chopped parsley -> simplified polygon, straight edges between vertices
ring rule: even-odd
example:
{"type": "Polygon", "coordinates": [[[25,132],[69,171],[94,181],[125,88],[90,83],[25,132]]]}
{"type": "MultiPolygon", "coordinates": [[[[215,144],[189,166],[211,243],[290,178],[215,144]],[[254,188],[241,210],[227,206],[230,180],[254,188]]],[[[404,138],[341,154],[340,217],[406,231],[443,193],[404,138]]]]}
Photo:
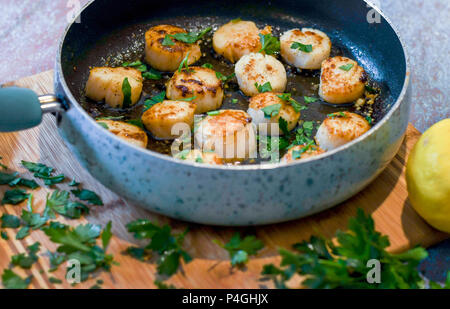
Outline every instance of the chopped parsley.
{"type": "Polygon", "coordinates": [[[28,199],[29,195],[27,194],[25,190],[19,189],[15,189],[7,191],[6,191],[2,200],[2,205],[9,204],[13,205],[17,205],[28,199]]]}
{"type": "Polygon", "coordinates": [[[231,261],[231,266],[242,266],[248,262],[248,257],[252,255],[256,255],[264,246],[263,242],[254,236],[247,236],[242,239],[239,233],[235,233],[227,244],[222,244],[219,240],[214,240],[214,242],[223,248],[228,251],[231,261]]]}
{"type": "Polygon", "coordinates": [[[9,236],[8,235],[5,231],[1,231],[0,234],[1,238],[5,240],[9,240],[9,236]]]}
{"type": "Polygon", "coordinates": [[[9,269],[5,269],[2,275],[2,282],[5,288],[8,289],[27,289],[32,280],[32,276],[28,277],[24,279],[11,270],[9,269]]]}
{"type": "Polygon", "coordinates": [[[218,110],[214,111],[207,112],[208,117],[209,116],[215,116],[220,115],[221,112],[218,110]]]}
{"type": "MultiPolygon", "coordinates": [[[[90,224],[80,225],[73,227],[56,222],[51,222],[50,225],[43,228],[44,233],[49,237],[51,241],[60,245],[57,249],[57,253],[51,255],[52,267],[55,268],[66,260],[77,259],[81,265],[81,280],[85,281],[95,272],[100,269],[109,271],[114,261],[112,255],[106,253],[106,249],[109,243],[109,239],[102,239],[102,247],[97,245],[96,240],[101,235],[111,228],[109,223],[103,232],[99,225],[90,224]]],[[[66,271],[70,271],[69,267],[66,271]]]]}
{"type": "Polygon", "coordinates": [[[321,237],[312,236],[309,241],[302,242],[293,246],[294,251],[278,249],[282,259],[280,268],[270,264],[264,266],[262,274],[271,277],[278,288],[287,288],[286,283],[296,273],[307,278],[301,283],[308,288],[330,289],[335,288],[377,288],[381,289],[410,288],[416,289],[423,286],[423,281],[417,269],[419,262],[428,256],[425,249],[418,247],[401,254],[393,254],[386,251],[389,246],[389,238],[376,231],[372,217],[364,214],[363,210],[358,209],[356,217],[349,220],[349,231],[345,232],[337,231],[336,236],[337,242],[321,237]],[[367,262],[372,259],[378,259],[381,263],[381,283],[376,284],[367,282],[367,262]]]}
{"type": "Polygon", "coordinates": [[[293,150],[292,154],[292,158],[293,160],[297,160],[301,158],[302,154],[306,152],[311,149],[311,145],[312,146],[314,142],[311,140],[303,147],[299,150],[293,150]]]}
{"type": "Polygon", "coordinates": [[[337,112],[335,113],[329,114],[326,116],[332,119],[337,118],[345,118],[346,116],[347,115],[343,112],[337,112]]]}
{"type": "Polygon", "coordinates": [[[255,86],[259,93],[271,92],[272,91],[272,87],[270,83],[271,82],[266,82],[265,84],[261,85],[260,85],[257,83],[255,83],[255,86]]]}
{"type": "Polygon", "coordinates": [[[152,68],[151,67],[148,71],[143,73],[142,75],[145,79],[154,80],[160,80],[162,78],[162,74],[158,71],[152,68]]]}
{"type": "Polygon", "coordinates": [[[378,90],[374,88],[367,84],[365,86],[365,90],[371,94],[375,94],[378,93],[378,90]]]}
{"type": "Polygon", "coordinates": [[[192,259],[188,253],[182,249],[182,244],[186,235],[188,230],[180,234],[172,234],[171,226],[165,225],[162,227],[145,219],[140,219],[127,224],[127,228],[130,233],[133,233],[135,238],[140,240],[149,239],[150,243],[143,248],[131,247],[126,251],[136,258],[143,260],[148,252],[149,251],[157,253],[159,257],[157,262],[158,266],[157,268],[160,275],[164,275],[171,276],[176,273],[180,265],[180,260],[182,259],[188,264],[192,259]]]}
{"type": "Polygon", "coordinates": [[[131,95],[132,97],[132,91],[131,86],[127,77],[123,80],[122,86],[122,90],[124,98],[123,99],[123,108],[128,108],[131,106],[132,102],[132,100],[131,95]]]}
{"type": "Polygon", "coordinates": [[[121,65],[124,67],[131,67],[136,69],[142,72],[146,72],[147,70],[147,65],[143,63],[140,61],[137,61],[133,62],[126,62],[121,65]]]}
{"type": "Polygon", "coordinates": [[[28,255],[24,253],[16,254],[18,255],[13,255],[11,259],[11,264],[15,266],[18,266],[24,269],[30,269],[35,262],[37,262],[38,258],[39,257],[35,254],[39,251],[40,247],[40,242],[36,242],[32,245],[27,247],[28,255]]]}
{"type": "Polygon", "coordinates": [[[31,172],[34,173],[34,177],[42,179],[47,186],[49,186],[63,182],[66,176],[62,175],[52,176],[54,169],[43,164],[24,161],[21,161],[22,165],[31,172]]]}
{"type": "Polygon", "coordinates": [[[354,66],[354,64],[352,63],[348,63],[348,64],[341,66],[338,68],[344,71],[348,71],[347,72],[351,70],[354,66]]]}
{"type": "Polygon", "coordinates": [[[294,99],[292,97],[291,93],[284,93],[280,95],[277,95],[279,98],[288,103],[291,104],[294,109],[296,113],[298,113],[302,110],[308,109],[307,108],[307,107],[299,103],[294,99]]]}
{"type": "Polygon", "coordinates": [[[281,131],[287,137],[291,136],[290,135],[290,132],[288,128],[288,123],[284,118],[280,117],[279,118],[279,127],[281,131]]]}
{"type": "Polygon", "coordinates": [[[204,68],[213,69],[213,65],[209,63],[206,63],[201,66],[204,68]]]}
{"type": "Polygon", "coordinates": [[[77,187],[81,184],[78,182],[74,179],[72,179],[71,183],[69,183],[69,186],[73,187],[77,187]]]}
{"type": "Polygon", "coordinates": [[[369,124],[370,125],[374,124],[373,123],[373,118],[372,117],[367,115],[366,117],[365,115],[365,118],[369,124]]]}
{"type": "Polygon", "coordinates": [[[178,72],[180,72],[184,69],[188,74],[189,72],[193,71],[189,69],[189,51],[186,56],[183,59],[180,64],[178,70],[178,72]]]}
{"type": "Polygon", "coordinates": [[[236,104],[240,101],[237,99],[232,99],[231,102],[234,104],[236,104]]]}
{"type": "Polygon", "coordinates": [[[264,34],[259,34],[260,40],[262,47],[259,51],[260,53],[263,52],[268,55],[272,55],[276,53],[279,53],[280,49],[280,43],[279,39],[275,37],[271,34],[267,34],[263,35],[264,34]]]}
{"type": "Polygon", "coordinates": [[[1,228],[16,228],[20,227],[20,219],[16,216],[7,214],[3,214],[1,218],[0,218],[2,222],[1,228]]]}
{"type": "Polygon", "coordinates": [[[282,106],[281,104],[272,104],[274,105],[270,105],[263,108],[260,110],[264,112],[265,118],[269,118],[274,117],[278,115],[279,115],[280,110],[282,106]]]}
{"type": "Polygon", "coordinates": [[[291,49],[297,49],[303,52],[307,53],[311,53],[313,50],[313,46],[311,45],[306,45],[299,42],[293,42],[291,46],[291,49]]]}
{"type": "Polygon", "coordinates": [[[199,32],[179,33],[178,33],[171,35],[170,34],[166,35],[162,43],[163,46],[173,46],[175,43],[172,39],[189,44],[192,44],[196,42],[202,38],[209,32],[213,29],[209,27],[199,32]]]}
{"type": "Polygon", "coordinates": [[[78,219],[84,214],[89,214],[89,208],[85,205],[81,203],[77,202],[71,201],[69,192],[63,191],[55,190],[52,194],[47,196],[46,204],[46,208],[44,214],[49,217],[54,218],[55,216],[55,212],[63,216],[73,219],[78,219]]]}
{"type": "Polygon", "coordinates": [[[78,198],[83,201],[85,201],[92,205],[103,206],[103,203],[101,199],[95,192],[88,190],[72,190],[71,192],[78,198]]]}
{"type": "Polygon", "coordinates": [[[235,73],[233,73],[227,76],[219,72],[216,72],[216,77],[224,83],[227,83],[228,82],[235,77],[235,73]]]}
{"type": "Polygon", "coordinates": [[[17,178],[18,174],[17,172],[11,173],[6,173],[0,172],[0,185],[4,185],[8,184],[12,182],[17,178]]]}
{"type": "Polygon", "coordinates": [[[16,239],[19,240],[21,240],[27,237],[28,235],[29,237],[30,229],[30,228],[26,226],[25,226],[20,229],[19,230],[16,235],[16,239]]]}
{"type": "Polygon", "coordinates": [[[166,96],[166,92],[164,91],[163,91],[157,95],[154,96],[149,99],[145,100],[144,105],[144,111],[148,110],[149,109],[153,106],[161,102],[163,102],[166,96]]]}
{"type": "Polygon", "coordinates": [[[192,96],[194,97],[186,98],[176,99],[179,101],[191,102],[197,98],[196,96],[192,96]]]}
{"type": "Polygon", "coordinates": [[[317,101],[318,99],[313,97],[305,96],[304,97],[305,103],[313,103],[317,101]]]}

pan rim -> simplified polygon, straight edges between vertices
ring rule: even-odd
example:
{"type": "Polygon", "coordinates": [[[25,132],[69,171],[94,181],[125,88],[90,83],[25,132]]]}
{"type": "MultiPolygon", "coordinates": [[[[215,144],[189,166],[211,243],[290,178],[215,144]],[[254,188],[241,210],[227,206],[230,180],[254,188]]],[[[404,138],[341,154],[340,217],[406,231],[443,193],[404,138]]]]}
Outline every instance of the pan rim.
{"type": "Polygon", "coordinates": [[[388,24],[395,34],[401,45],[405,60],[406,69],[405,78],[400,94],[386,115],[374,126],[366,133],[354,140],[342,146],[335,149],[316,156],[295,162],[287,163],[267,163],[251,165],[213,165],[193,162],[181,160],[130,144],[107,130],[102,129],[88,113],[83,108],[78,101],[73,95],[67,84],[63,73],[61,56],[65,40],[70,29],[79,17],[95,0],[89,0],[80,11],[66,27],[59,41],[59,43],[55,69],[57,76],[55,83],[59,82],[62,87],[67,98],[72,105],[89,121],[110,138],[112,138],[117,142],[138,152],[145,156],[149,155],[155,158],[163,160],[171,164],[179,164],[191,167],[214,170],[227,171],[245,171],[274,170],[282,168],[292,168],[299,165],[304,165],[333,156],[350,148],[368,138],[377,132],[380,128],[386,124],[404,101],[410,82],[411,71],[409,54],[408,54],[405,42],[397,28],[386,14],[379,8],[368,0],[361,0],[370,8],[374,9],[388,24]]]}

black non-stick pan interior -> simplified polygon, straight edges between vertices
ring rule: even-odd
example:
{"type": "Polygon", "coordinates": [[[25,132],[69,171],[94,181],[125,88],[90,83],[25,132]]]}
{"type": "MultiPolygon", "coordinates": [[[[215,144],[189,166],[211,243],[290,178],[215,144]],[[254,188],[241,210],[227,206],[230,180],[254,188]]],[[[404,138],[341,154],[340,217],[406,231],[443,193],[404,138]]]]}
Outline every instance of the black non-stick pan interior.
{"type": "MultiPolygon", "coordinates": [[[[274,27],[274,34],[279,34],[289,29],[307,27],[317,28],[327,33],[333,42],[333,53],[348,56],[358,61],[365,69],[370,77],[381,89],[381,95],[375,104],[373,118],[378,122],[395,102],[402,89],[406,73],[405,56],[400,42],[396,34],[384,19],[379,23],[368,23],[367,16],[370,9],[363,0],[289,0],[267,1],[250,0],[206,1],[182,1],[170,0],[160,1],[138,0],[96,0],[82,13],[80,23],[74,23],[69,30],[64,41],[61,57],[64,77],[72,93],[78,101],[88,109],[83,91],[89,72],[89,66],[118,65],[122,62],[142,58],[144,47],[144,34],[147,29],[158,24],[174,24],[190,30],[202,29],[208,26],[216,27],[236,18],[253,21],[259,26],[270,25],[274,27]]],[[[310,112],[318,112],[317,119],[328,112],[328,107],[322,106],[310,112]]],[[[150,95],[164,85],[154,84],[152,89],[143,89],[150,95]]],[[[214,53],[211,48],[203,51],[214,62],[214,53]]],[[[304,95],[311,95],[308,90],[300,85],[299,90],[304,95]]],[[[230,68],[222,67],[223,73],[230,73],[230,68]]],[[[294,79],[288,87],[295,89],[294,79]]],[[[96,117],[95,107],[90,113],[96,117]]]]}

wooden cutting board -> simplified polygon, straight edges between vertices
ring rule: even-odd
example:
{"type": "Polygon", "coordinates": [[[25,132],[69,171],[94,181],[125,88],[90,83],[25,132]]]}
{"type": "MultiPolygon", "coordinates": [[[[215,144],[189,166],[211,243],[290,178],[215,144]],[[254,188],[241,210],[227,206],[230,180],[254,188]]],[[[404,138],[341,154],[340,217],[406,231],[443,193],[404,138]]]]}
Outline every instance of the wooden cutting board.
{"type": "MultiPolygon", "coordinates": [[[[420,244],[427,247],[446,239],[449,235],[438,232],[425,223],[415,212],[408,201],[404,171],[408,153],[421,134],[410,124],[405,140],[399,152],[387,169],[370,185],[361,193],[344,203],[328,211],[300,220],[283,224],[249,228],[222,228],[188,224],[163,217],[141,209],[124,200],[101,185],[81,166],[65,146],[56,129],[54,117],[46,115],[42,124],[37,128],[16,133],[0,134],[0,155],[6,165],[31,177],[19,164],[21,160],[40,162],[56,168],[58,172],[64,173],[68,179],[74,178],[83,183],[83,187],[99,193],[106,205],[102,207],[92,207],[90,215],[84,219],[68,221],[61,218],[57,218],[64,223],[77,224],[88,221],[103,226],[112,219],[114,237],[108,250],[121,265],[113,267],[110,273],[101,272],[98,277],[105,281],[103,288],[154,288],[156,266],[153,262],[144,263],[121,253],[132,244],[137,244],[126,230],[125,224],[139,218],[145,218],[163,223],[168,223],[177,231],[182,231],[189,225],[190,231],[185,241],[185,248],[195,258],[192,262],[183,266],[183,270],[168,281],[178,288],[250,288],[271,287],[270,283],[259,281],[262,265],[279,262],[276,248],[283,247],[288,248],[295,243],[308,238],[313,234],[331,237],[338,229],[345,230],[350,217],[355,215],[357,208],[362,208],[374,217],[377,230],[390,236],[392,252],[399,252],[420,244]],[[236,230],[245,233],[253,233],[265,243],[266,247],[243,270],[231,269],[227,253],[211,241],[217,239],[226,242],[236,230]]],[[[11,255],[24,252],[26,247],[38,240],[42,243],[39,261],[28,272],[15,267],[15,271],[22,276],[33,275],[31,288],[70,288],[69,284],[51,284],[48,278],[52,276],[64,279],[65,267],[54,273],[48,273],[49,262],[45,254],[48,250],[54,251],[55,247],[41,231],[35,231],[23,241],[15,240],[15,230],[7,229],[11,240],[7,241],[0,239],[0,272],[8,266],[11,255]]],[[[53,72],[49,71],[8,84],[3,86],[13,85],[30,88],[40,94],[53,93],[53,72]]],[[[42,212],[49,189],[45,187],[34,191],[34,204],[37,210],[42,212]]],[[[5,213],[19,215],[24,205],[14,206],[0,206],[0,214],[5,213]]],[[[88,288],[94,284],[96,280],[91,280],[86,283],[78,285],[79,288],[88,288]]],[[[0,197],[9,188],[3,185],[0,189],[0,197]]],[[[67,185],[61,185],[60,189],[68,189],[67,185]]]]}

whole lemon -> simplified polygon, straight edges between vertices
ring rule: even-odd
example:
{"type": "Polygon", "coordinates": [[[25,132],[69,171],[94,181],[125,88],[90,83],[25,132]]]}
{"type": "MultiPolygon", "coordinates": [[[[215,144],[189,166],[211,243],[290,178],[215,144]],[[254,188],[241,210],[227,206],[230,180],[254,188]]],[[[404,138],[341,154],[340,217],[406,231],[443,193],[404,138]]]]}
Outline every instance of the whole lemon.
{"type": "Polygon", "coordinates": [[[414,147],[410,155],[407,163],[406,174],[407,185],[410,201],[415,210],[431,225],[437,229],[445,232],[450,233],[450,118],[441,121],[435,124],[424,133],[414,147]]]}

